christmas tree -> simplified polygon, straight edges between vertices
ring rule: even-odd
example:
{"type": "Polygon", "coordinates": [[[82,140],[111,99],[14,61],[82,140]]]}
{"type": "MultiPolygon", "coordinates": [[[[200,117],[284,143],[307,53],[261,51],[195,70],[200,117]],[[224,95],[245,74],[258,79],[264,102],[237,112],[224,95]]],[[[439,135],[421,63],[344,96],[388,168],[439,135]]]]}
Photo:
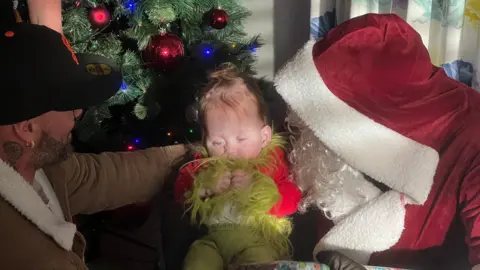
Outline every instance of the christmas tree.
{"type": "Polygon", "coordinates": [[[243,21],[250,13],[235,0],[78,0],[63,2],[63,31],[75,51],[81,53],[85,52],[99,54],[115,60],[121,68],[124,81],[117,94],[103,104],[93,108],[88,108],[76,129],[76,146],[86,151],[106,151],[133,150],[154,145],[165,145],[200,140],[200,131],[195,122],[197,95],[206,81],[209,72],[226,62],[233,63],[242,71],[253,74],[254,52],[261,45],[258,37],[247,38],[242,26],[243,21]]]}

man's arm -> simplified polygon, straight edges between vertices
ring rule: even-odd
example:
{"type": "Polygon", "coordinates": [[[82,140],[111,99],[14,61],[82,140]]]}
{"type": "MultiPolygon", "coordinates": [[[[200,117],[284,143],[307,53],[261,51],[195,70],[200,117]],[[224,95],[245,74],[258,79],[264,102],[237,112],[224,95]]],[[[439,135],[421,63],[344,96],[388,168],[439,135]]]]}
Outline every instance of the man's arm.
{"type": "MultiPolygon", "coordinates": [[[[34,24],[43,25],[48,27],[60,33],[63,33],[62,28],[62,19],[61,4],[61,0],[27,0],[29,11],[30,23],[34,24]]],[[[8,0],[6,1],[12,1],[8,0]]]]}
{"type": "Polygon", "coordinates": [[[97,155],[91,154],[75,154],[67,160],[59,164],[44,169],[47,176],[52,183],[65,183],[68,200],[72,216],[78,214],[87,214],[114,209],[128,204],[145,201],[149,199],[160,190],[164,182],[176,167],[176,163],[185,155],[185,147],[181,145],[167,147],[153,148],[142,151],[119,153],[105,153],[97,155]]]}
{"type": "MultiPolygon", "coordinates": [[[[460,192],[459,204],[461,208],[461,212],[460,215],[466,230],[465,241],[469,250],[469,260],[474,270],[480,270],[480,165],[476,165],[467,176],[462,184],[460,192]]],[[[480,164],[480,160],[479,162],[476,164],[480,164]]]]}

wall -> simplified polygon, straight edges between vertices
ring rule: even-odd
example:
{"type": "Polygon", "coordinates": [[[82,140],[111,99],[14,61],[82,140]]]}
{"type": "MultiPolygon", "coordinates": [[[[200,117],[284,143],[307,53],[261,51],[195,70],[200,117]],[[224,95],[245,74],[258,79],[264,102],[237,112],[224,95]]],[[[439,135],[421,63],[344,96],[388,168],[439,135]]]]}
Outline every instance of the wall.
{"type": "Polygon", "coordinates": [[[260,76],[265,76],[272,79],[275,71],[282,67],[284,63],[290,59],[297,50],[308,40],[309,36],[310,0],[243,0],[242,4],[252,12],[252,16],[245,23],[246,30],[250,35],[261,34],[262,37],[266,44],[256,53],[258,57],[258,63],[256,68],[260,76]]]}

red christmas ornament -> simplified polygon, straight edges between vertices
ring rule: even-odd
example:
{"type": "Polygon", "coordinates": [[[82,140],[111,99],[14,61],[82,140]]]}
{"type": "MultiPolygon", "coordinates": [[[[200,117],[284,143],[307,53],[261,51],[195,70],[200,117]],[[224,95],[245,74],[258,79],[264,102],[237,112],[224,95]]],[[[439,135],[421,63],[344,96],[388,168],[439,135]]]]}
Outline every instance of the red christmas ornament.
{"type": "Polygon", "coordinates": [[[152,37],[149,43],[143,52],[143,59],[147,67],[165,70],[171,69],[184,55],[184,46],[182,41],[179,37],[174,34],[170,33],[164,33],[152,37]]]}
{"type": "Polygon", "coordinates": [[[111,18],[110,13],[107,8],[106,8],[102,6],[98,6],[91,9],[88,15],[89,20],[93,29],[100,29],[106,27],[110,22],[111,18]]]}
{"type": "Polygon", "coordinates": [[[213,28],[217,29],[221,29],[225,28],[228,23],[228,16],[227,12],[222,9],[212,9],[209,14],[209,25],[213,28]]]}

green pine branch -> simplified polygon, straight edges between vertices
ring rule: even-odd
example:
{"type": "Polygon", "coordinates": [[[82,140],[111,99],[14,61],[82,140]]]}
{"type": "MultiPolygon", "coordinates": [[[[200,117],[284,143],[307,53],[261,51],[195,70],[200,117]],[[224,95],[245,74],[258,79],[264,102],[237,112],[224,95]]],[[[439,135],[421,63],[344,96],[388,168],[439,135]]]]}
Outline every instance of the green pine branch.
{"type": "Polygon", "coordinates": [[[63,32],[68,38],[75,50],[75,45],[78,45],[80,43],[85,43],[92,35],[93,31],[89,22],[87,13],[86,9],[80,8],[73,8],[64,12],[63,17],[63,32]]]}
{"type": "Polygon", "coordinates": [[[122,48],[122,44],[120,40],[113,34],[108,34],[91,41],[90,48],[93,53],[101,55],[105,57],[110,58],[116,61],[117,63],[122,64],[122,58],[121,54],[123,49],[122,48]]]}
{"type": "Polygon", "coordinates": [[[141,7],[144,11],[151,24],[158,26],[161,26],[167,23],[172,22],[176,19],[176,14],[172,4],[167,0],[158,0],[154,1],[150,0],[142,1],[142,5],[141,7]]]}

